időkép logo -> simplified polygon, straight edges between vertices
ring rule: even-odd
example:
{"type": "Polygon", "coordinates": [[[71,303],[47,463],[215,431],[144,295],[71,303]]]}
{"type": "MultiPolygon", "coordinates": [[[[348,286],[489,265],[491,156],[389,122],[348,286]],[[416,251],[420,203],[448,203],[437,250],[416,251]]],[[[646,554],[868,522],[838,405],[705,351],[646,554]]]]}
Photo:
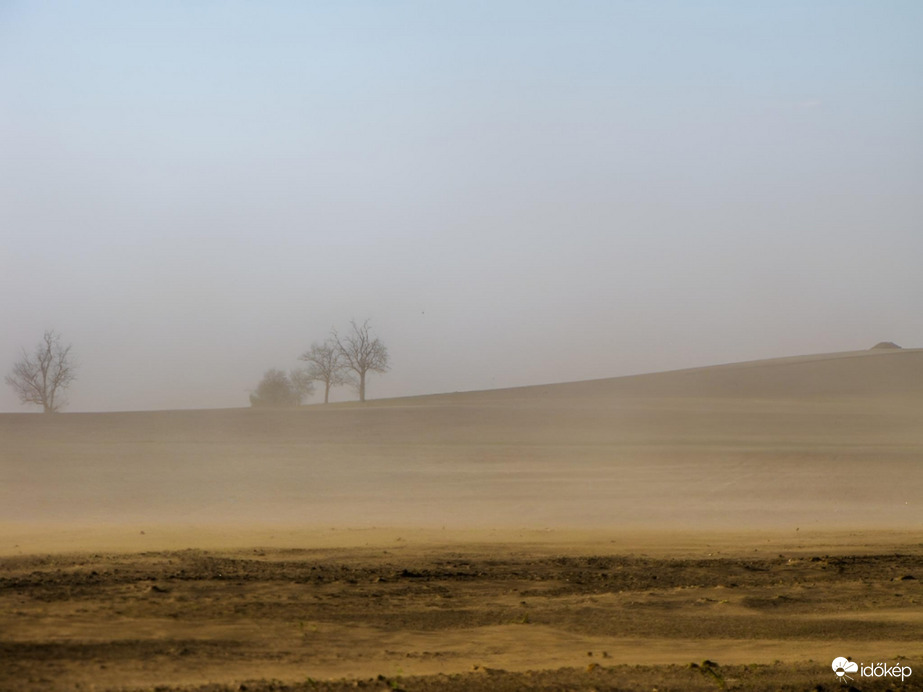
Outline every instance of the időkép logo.
{"type": "Polygon", "coordinates": [[[843,657],[836,657],[832,663],[832,668],[839,680],[845,684],[847,680],[854,680],[849,674],[858,674],[862,677],[869,678],[881,678],[885,677],[900,678],[902,682],[913,673],[911,667],[898,664],[892,665],[882,662],[877,662],[872,664],[858,663],[843,657]]]}

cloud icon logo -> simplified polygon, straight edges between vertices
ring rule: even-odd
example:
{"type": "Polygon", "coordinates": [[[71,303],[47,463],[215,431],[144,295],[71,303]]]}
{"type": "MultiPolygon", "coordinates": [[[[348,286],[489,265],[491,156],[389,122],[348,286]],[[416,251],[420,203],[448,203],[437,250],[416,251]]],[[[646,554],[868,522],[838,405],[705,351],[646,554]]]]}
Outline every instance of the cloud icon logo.
{"type": "Polygon", "coordinates": [[[845,673],[854,673],[858,672],[859,667],[857,663],[849,660],[843,657],[836,657],[832,663],[832,668],[836,675],[841,679],[845,678],[852,679],[845,673]]]}

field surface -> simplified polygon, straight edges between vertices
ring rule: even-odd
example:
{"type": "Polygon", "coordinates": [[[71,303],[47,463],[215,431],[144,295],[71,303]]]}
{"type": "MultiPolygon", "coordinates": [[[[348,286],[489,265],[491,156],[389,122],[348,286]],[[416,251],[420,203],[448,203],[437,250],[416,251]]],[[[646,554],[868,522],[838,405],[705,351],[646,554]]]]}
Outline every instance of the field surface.
{"type": "Polygon", "coordinates": [[[923,689],[923,350],[894,350],[808,356],[609,380],[280,410],[238,410],[0,416],[0,690],[309,689],[835,689],[843,687],[829,666],[834,656],[912,666],[915,674],[902,682],[855,679],[856,689],[923,689]]]}

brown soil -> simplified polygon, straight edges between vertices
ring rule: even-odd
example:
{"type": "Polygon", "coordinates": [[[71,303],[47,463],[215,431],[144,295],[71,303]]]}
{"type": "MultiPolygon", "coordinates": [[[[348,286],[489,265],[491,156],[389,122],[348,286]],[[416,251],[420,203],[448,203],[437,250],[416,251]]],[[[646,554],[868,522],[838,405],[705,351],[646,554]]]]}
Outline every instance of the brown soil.
{"type": "MultiPolygon", "coordinates": [[[[529,543],[421,546],[397,538],[393,545],[362,548],[149,551],[141,554],[84,554],[8,557],[0,565],[0,672],[4,690],[316,690],[365,689],[445,690],[786,689],[841,689],[829,663],[839,654],[867,662],[903,660],[923,677],[923,543],[889,547],[884,553],[815,543],[776,554],[773,547],[737,549],[672,558],[665,551],[582,554],[529,543]]],[[[889,685],[864,679],[859,689],[887,689],[889,685]]],[[[912,677],[894,689],[923,689],[912,677]]]]}

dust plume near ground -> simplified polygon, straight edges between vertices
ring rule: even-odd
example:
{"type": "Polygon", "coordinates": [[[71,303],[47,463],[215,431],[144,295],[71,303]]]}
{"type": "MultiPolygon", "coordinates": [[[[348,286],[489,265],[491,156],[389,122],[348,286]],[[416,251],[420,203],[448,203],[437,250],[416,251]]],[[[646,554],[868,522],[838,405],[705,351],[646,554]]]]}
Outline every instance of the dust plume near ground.
{"type": "Polygon", "coordinates": [[[772,360],[609,380],[278,410],[227,410],[0,416],[0,678],[9,689],[272,689],[510,689],[800,689],[839,685],[829,663],[837,655],[873,662],[903,660],[917,672],[899,688],[913,689],[923,677],[920,581],[923,577],[923,350],[878,350],[772,360]]]}
{"type": "Polygon", "coordinates": [[[918,469],[923,440],[923,351],[903,349],[805,357],[580,383],[282,410],[241,409],[128,413],[0,416],[3,451],[0,521],[74,524],[246,524],[261,522],[332,526],[499,527],[778,527],[919,527],[923,484],[918,469]]]}

